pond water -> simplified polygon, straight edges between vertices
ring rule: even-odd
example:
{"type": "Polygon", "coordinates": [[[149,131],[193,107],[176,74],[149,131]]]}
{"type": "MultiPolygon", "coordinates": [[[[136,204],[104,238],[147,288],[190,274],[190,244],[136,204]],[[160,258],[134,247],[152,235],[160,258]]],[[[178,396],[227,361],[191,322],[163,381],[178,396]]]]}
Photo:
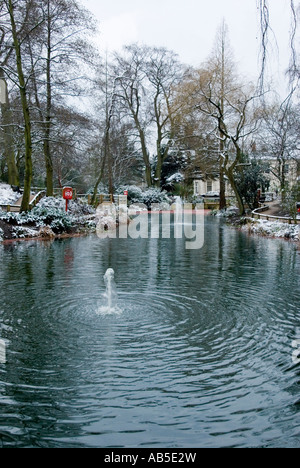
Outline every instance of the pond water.
{"type": "Polygon", "coordinates": [[[56,241],[51,243],[29,242],[0,246],[0,336],[6,343],[6,364],[0,364],[0,447],[165,447],[300,447],[300,429],[299,366],[292,361],[292,341],[300,337],[299,283],[300,256],[294,244],[279,240],[250,237],[227,226],[221,221],[207,217],[205,224],[205,243],[201,251],[185,250],[185,239],[100,239],[96,236],[56,241]],[[103,277],[108,268],[114,268],[118,295],[118,313],[106,313],[105,283],[103,277]]]}

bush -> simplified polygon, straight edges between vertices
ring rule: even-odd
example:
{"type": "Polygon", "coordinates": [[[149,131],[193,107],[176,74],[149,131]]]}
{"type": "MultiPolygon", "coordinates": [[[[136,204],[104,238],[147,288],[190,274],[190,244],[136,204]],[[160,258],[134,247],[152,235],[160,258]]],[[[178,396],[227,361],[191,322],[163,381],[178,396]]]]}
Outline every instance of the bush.
{"type": "Polygon", "coordinates": [[[166,192],[159,190],[161,189],[155,188],[150,188],[143,193],[143,198],[142,202],[150,209],[152,204],[169,203],[170,203],[170,200],[166,192]]]}
{"type": "Polygon", "coordinates": [[[39,226],[48,226],[52,229],[54,233],[59,234],[63,232],[70,232],[73,226],[75,221],[72,215],[69,214],[59,208],[53,207],[49,208],[42,206],[37,205],[32,211],[32,215],[36,217],[39,221],[39,226]]]}
{"type": "Polygon", "coordinates": [[[283,202],[283,208],[288,211],[288,215],[294,219],[297,219],[298,214],[297,209],[297,202],[300,202],[300,182],[299,182],[290,188],[287,192],[285,198],[283,202]]]}
{"type": "Polygon", "coordinates": [[[0,216],[0,219],[13,226],[25,226],[40,227],[49,226],[55,233],[59,234],[63,232],[70,232],[73,227],[76,220],[72,215],[64,212],[60,204],[60,199],[54,202],[52,201],[42,204],[38,204],[30,213],[6,213],[0,216]]]}
{"type": "Polygon", "coordinates": [[[144,191],[140,188],[136,186],[133,185],[129,186],[122,186],[117,190],[117,194],[122,194],[126,191],[128,191],[128,200],[129,204],[140,203],[146,205],[150,209],[152,204],[158,204],[165,203],[170,204],[171,202],[166,192],[162,191],[158,188],[149,188],[144,191]]]}
{"type": "Polygon", "coordinates": [[[118,190],[117,189],[117,194],[122,195],[124,194],[124,190],[128,192],[128,200],[130,204],[139,203],[143,203],[143,193],[142,189],[136,186],[132,185],[130,186],[120,186],[118,190]]]}
{"type": "MultiPolygon", "coordinates": [[[[75,216],[82,216],[95,213],[95,209],[80,200],[69,201],[68,209],[68,213],[75,216]]],[[[43,199],[38,203],[37,207],[46,209],[51,210],[55,209],[62,212],[66,213],[65,208],[67,203],[62,198],[48,197],[43,199]]]]}
{"type": "Polygon", "coordinates": [[[20,226],[25,225],[34,226],[38,224],[40,219],[31,212],[29,213],[17,213],[9,212],[7,213],[1,213],[0,218],[3,221],[11,225],[16,226],[20,226]]]}

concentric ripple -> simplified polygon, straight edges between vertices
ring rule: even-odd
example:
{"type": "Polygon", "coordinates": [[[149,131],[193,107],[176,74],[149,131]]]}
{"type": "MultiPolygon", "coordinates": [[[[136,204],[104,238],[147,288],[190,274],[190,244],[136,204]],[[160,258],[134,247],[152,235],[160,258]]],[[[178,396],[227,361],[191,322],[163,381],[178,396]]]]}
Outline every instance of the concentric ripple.
{"type": "Polygon", "coordinates": [[[292,361],[293,344],[299,337],[299,285],[300,259],[292,244],[248,237],[209,219],[206,224],[206,244],[197,254],[185,251],[184,243],[179,240],[101,240],[93,237],[39,245],[35,243],[0,249],[0,286],[3,293],[0,308],[0,336],[7,344],[7,363],[0,366],[0,446],[11,447],[250,447],[299,446],[299,366],[292,361]],[[118,294],[117,304],[108,311],[103,276],[107,268],[114,268],[118,294]]]}

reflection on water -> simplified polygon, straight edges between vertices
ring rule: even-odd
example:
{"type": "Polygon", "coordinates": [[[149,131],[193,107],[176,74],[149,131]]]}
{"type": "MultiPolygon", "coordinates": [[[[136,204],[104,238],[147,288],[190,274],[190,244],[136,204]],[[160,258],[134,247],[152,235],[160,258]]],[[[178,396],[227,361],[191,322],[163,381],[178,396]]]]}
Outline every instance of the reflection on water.
{"type": "Polygon", "coordinates": [[[57,241],[51,244],[27,243],[0,247],[0,338],[6,341],[6,364],[0,364],[0,446],[13,447],[299,447],[299,366],[292,362],[293,342],[299,338],[299,287],[300,257],[292,243],[249,237],[209,218],[206,223],[205,244],[201,251],[186,251],[184,239],[149,239],[137,240],[99,239],[95,237],[57,241]],[[107,307],[103,277],[108,268],[114,268],[121,314],[98,314],[99,306],[107,307]]]}

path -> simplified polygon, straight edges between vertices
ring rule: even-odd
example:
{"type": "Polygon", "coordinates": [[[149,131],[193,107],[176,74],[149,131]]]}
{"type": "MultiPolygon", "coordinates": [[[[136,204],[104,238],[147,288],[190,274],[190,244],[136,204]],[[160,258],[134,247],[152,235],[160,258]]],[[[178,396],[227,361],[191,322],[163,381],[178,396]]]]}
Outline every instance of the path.
{"type": "MultiPolygon", "coordinates": [[[[14,203],[14,206],[21,206],[23,198],[23,196],[21,197],[17,200],[18,201],[14,203]]],[[[36,195],[35,194],[31,195],[33,194],[30,195],[30,200],[29,202],[31,203],[33,199],[34,199],[36,195]]]]}
{"type": "MultiPolygon", "coordinates": [[[[20,212],[22,201],[23,200],[23,196],[22,196],[14,203],[10,205],[10,211],[17,213],[20,212]]],[[[31,193],[30,198],[30,203],[32,202],[36,195],[32,195],[31,193]]]]}
{"type": "Polygon", "coordinates": [[[276,200],[275,201],[267,203],[265,204],[269,206],[269,209],[265,211],[264,210],[264,214],[272,216],[283,216],[283,213],[280,201],[276,200]]]}
{"type": "Polygon", "coordinates": [[[268,203],[261,209],[254,210],[252,213],[252,217],[254,218],[256,217],[260,219],[265,219],[269,221],[277,221],[292,224],[300,224],[300,219],[298,215],[297,219],[290,217],[282,207],[280,202],[277,200],[272,202],[268,203]],[[267,209],[264,208],[267,207],[267,209]]]}

